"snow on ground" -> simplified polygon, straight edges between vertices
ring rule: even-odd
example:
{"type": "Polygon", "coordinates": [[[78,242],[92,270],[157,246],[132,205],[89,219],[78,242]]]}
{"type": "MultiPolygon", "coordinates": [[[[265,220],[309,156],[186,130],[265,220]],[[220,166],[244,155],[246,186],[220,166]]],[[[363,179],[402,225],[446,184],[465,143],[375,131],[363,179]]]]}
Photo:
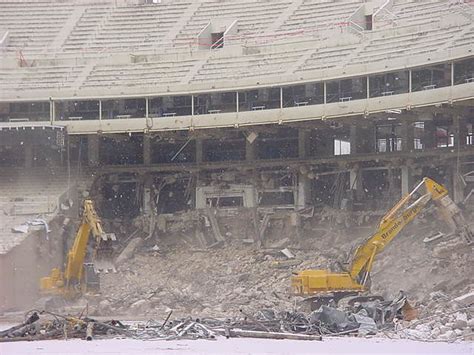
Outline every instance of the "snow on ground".
{"type": "Polygon", "coordinates": [[[438,355],[445,354],[474,354],[474,343],[438,343],[418,342],[406,340],[364,339],[341,337],[339,338],[328,338],[323,341],[276,340],[235,338],[231,339],[220,338],[215,341],[204,340],[148,341],[125,339],[118,339],[96,340],[89,342],[79,339],[24,342],[0,343],[0,355],[21,354],[53,354],[57,355],[102,354],[136,355],[159,354],[277,354],[412,354],[434,354],[438,355]]]}

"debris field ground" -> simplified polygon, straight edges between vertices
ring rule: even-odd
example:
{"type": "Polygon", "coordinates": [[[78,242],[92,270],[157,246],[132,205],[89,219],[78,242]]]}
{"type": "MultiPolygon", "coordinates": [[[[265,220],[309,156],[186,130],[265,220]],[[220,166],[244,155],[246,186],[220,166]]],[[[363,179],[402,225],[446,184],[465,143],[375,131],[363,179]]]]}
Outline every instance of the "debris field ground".
{"type": "Polygon", "coordinates": [[[1,343],[0,347],[2,354],[14,354],[18,355],[29,354],[68,354],[73,355],[92,354],[141,355],[166,353],[175,354],[280,354],[374,354],[431,354],[436,355],[473,354],[473,343],[434,343],[405,340],[346,338],[328,338],[321,342],[293,340],[245,339],[234,338],[230,339],[220,338],[214,341],[197,340],[147,341],[124,339],[110,339],[87,342],[78,339],[66,340],[52,340],[29,342],[1,343]]]}
{"type": "Polygon", "coordinates": [[[464,354],[473,352],[474,306],[472,251],[462,240],[443,238],[426,244],[422,238],[437,233],[438,226],[425,216],[410,226],[377,258],[372,279],[372,290],[393,301],[402,289],[418,315],[414,320],[405,320],[400,308],[388,303],[341,308],[327,307],[311,313],[299,297],[291,296],[289,280],[293,271],[312,268],[335,268],[334,260],[340,260],[367,237],[371,227],[363,223],[346,231],[332,221],[326,228],[320,216],[304,222],[300,231],[304,238],[291,235],[279,221],[269,226],[267,238],[261,247],[244,242],[245,237],[222,226],[227,240],[211,248],[202,248],[192,243],[192,236],[170,234],[158,239],[138,243],[129,240],[128,245],[135,245],[128,257],[122,257],[115,273],[101,275],[101,294],[85,297],[73,304],[54,304],[54,312],[61,312],[58,318],[74,315],[76,319],[68,320],[68,330],[59,322],[53,327],[37,325],[3,336],[12,340],[23,336],[38,340],[47,331],[53,330],[55,341],[0,343],[0,349],[6,353],[26,353],[35,349],[42,353],[61,353],[61,347],[86,338],[87,316],[104,324],[111,319],[144,320],[129,333],[109,332],[97,323],[93,342],[84,342],[77,353],[102,353],[99,344],[107,345],[107,352],[120,354],[153,353],[169,350],[189,354],[208,352],[232,354],[249,353],[275,354],[290,353],[388,353],[464,354]],[[275,337],[287,334],[286,341],[270,339],[239,339],[235,336],[275,337]],[[293,346],[292,334],[317,340],[320,334],[323,341],[300,341],[293,346]],[[393,310],[383,321],[376,316],[374,310],[393,310]],[[149,343],[142,340],[155,340],[149,343]]]}

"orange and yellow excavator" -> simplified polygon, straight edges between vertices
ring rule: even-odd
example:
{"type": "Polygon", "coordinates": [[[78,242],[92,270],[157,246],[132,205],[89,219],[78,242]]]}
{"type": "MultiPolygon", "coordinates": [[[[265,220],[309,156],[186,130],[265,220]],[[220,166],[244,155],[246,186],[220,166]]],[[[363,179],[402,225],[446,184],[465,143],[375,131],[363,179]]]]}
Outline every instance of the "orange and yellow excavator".
{"type": "Polygon", "coordinates": [[[40,290],[43,295],[58,295],[68,299],[78,296],[86,292],[89,284],[86,275],[86,271],[84,263],[91,233],[94,237],[95,241],[92,258],[94,272],[98,273],[103,272],[114,272],[115,268],[112,262],[112,252],[111,243],[116,240],[115,234],[111,233],[104,233],[101,221],[95,210],[92,200],[88,199],[84,201],[81,225],[78,230],[72,247],[68,252],[66,266],[64,272],[57,268],[53,268],[49,276],[41,278],[40,283],[40,290]]]}
{"type": "Polygon", "coordinates": [[[451,199],[445,187],[426,177],[411,192],[400,200],[382,219],[376,232],[357,248],[353,256],[348,269],[344,272],[332,272],[328,270],[305,270],[296,273],[291,280],[293,292],[298,295],[313,296],[310,298],[332,299],[336,302],[346,296],[368,291],[370,275],[375,257],[398,235],[400,231],[420,213],[427,206],[429,202],[433,201],[443,220],[451,226],[455,233],[464,237],[469,245],[473,239],[473,234],[463,217],[461,211],[451,199]]]}

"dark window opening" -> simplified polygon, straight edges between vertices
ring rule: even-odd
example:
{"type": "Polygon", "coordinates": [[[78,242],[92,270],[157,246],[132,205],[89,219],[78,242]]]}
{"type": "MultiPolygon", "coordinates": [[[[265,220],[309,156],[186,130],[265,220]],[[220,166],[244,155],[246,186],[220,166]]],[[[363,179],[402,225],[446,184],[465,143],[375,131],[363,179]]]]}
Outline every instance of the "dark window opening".
{"type": "Polygon", "coordinates": [[[408,93],[409,89],[409,76],[408,71],[402,71],[398,72],[395,72],[372,76],[369,77],[370,97],[374,97],[389,96],[404,93],[408,93]]]}
{"type": "Polygon", "coordinates": [[[454,63],[454,85],[469,83],[474,82],[474,58],[469,59],[457,62],[454,63]]]}
{"type": "Polygon", "coordinates": [[[356,78],[333,81],[329,81],[326,85],[327,91],[326,99],[328,103],[335,102],[344,102],[367,98],[367,81],[366,77],[359,77],[361,78],[356,78]]]}
{"type": "Polygon", "coordinates": [[[224,46],[224,32],[219,32],[215,33],[211,33],[211,39],[212,43],[211,48],[223,48],[224,46]]]}
{"type": "Polygon", "coordinates": [[[101,215],[105,218],[115,218],[119,217],[126,218],[133,218],[139,215],[140,210],[137,195],[137,186],[136,182],[108,182],[103,185],[102,192],[103,200],[101,206],[101,215]]]}
{"type": "Polygon", "coordinates": [[[151,139],[151,161],[153,164],[174,163],[191,163],[196,161],[196,144],[194,140],[188,140],[169,138],[162,138],[158,136],[151,139]]]}
{"type": "Polygon", "coordinates": [[[423,68],[412,71],[412,91],[420,91],[433,89],[443,87],[449,86],[451,83],[451,64],[446,63],[423,68]]]}
{"type": "Polygon", "coordinates": [[[368,30],[372,30],[373,28],[373,16],[371,15],[366,15],[365,18],[365,29],[368,30]]]}
{"type": "Polygon", "coordinates": [[[264,206],[287,205],[294,205],[295,201],[294,199],[294,195],[293,191],[278,191],[270,192],[267,191],[259,193],[258,204],[260,206],[264,206]]]}
{"type": "Polygon", "coordinates": [[[243,198],[242,196],[227,196],[223,197],[214,197],[206,198],[206,205],[210,207],[219,207],[223,208],[234,207],[243,207],[244,203],[243,198]]]}
{"type": "Polygon", "coordinates": [[[283,87],[283,107],[297,107],[310,105],[323,104],[324,102],[324,87],[323,83],[316,83],[314,84],[297,85],[295,86],[283,87]]]}
{"type": "Polygon", "coordinates": [[[275,133],[260,133],[256,141],[257,143],[257,158],[262,159],[294,158],[298,157],[298,132],[296,129],[288,128],[279,130],[275,133]]]}
{"type": "Polygon", "coordinates": [[[221,139],[204,140],[203,145],[203,161],[228,161],[245,160],[245,148],[246,150],[245,138],[233,138],[225,137],[221,139]]]}
{"type": "Polygon", "coordinates": [[[99,147],[99,158],[101,163],[107,165],[124,165],[143,164],[143,135],[139,134],[134,134],[130,135],[126,134],[117,134],[112,136],[105,136],[101,137],[99,147]]]}

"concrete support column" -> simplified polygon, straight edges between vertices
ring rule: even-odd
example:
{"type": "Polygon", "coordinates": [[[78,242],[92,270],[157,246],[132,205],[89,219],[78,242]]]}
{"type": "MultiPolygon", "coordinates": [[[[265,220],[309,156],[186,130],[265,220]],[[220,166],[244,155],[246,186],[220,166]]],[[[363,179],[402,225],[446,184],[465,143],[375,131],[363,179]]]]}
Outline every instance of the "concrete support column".
{"type": "Polygon", "coordinates": [[[198,164],[203,162],[203,142],[202,138],[196,138],[196,163],[198,163],[198,164]]]}
{"type": "Polygon", "coordinates": [[[300,172],[298,174],[298,184],[297,197],[296,206],[299,208],[303,208],[307,205],[310,200],[311,188],[311,181],[307,176],[307,175],[300,172]]]}
{"type": "Polygon", "coordinates": [[[151,140],[149,135],[145,134],[144,133],[143,140],[143,161],[144,165],[150,165],[151,163],[151,140]]]}
{"type": "Polygon", "coordinates": [[[247,140],[246,139],[245,150],[245,160],[250,161],[252,161],[256,159],[256,140],[255,140],[251,143],[247,140]]]}
{"type": "Polygon", "coordinates": [[[97,135],[88,135],[88,162],[89,166],[98,166],[99,164],[99,136],[97,135]]]}
{"type": "Polygon", "coordinates": [[[404,196],[410,192],[413,187],[414,182],[413,179],[412,168],[405,163],[401,168],[401,184],[402,196],[404,196]]]}
{"type": "Polygon", "coordinates": [[[24,167],[27,168],[31,168],[33,165],[33,145],[30,143],[26,143],[24,149],[24,167]]]}
{"type": "Polygon", "coordinates": [[[349,173],[350,185],[350,189],[354,191],[355,191],[355,196],[357,200],[359,200],[363,199],[364,195],[363,186],[362,176],[362,172],[358,167],[354,167],[356,168],[351,169],[349,173]]]}
{"type": "Polygon", "coordinates": [[[455,165],[454,164],[452,171],[452,180],[453,184],[452,193],[453,199],[456,204],[460,203],[464,201],[464,186],[458,173],[455,165]]]}
{"type": "Polygon", "coordinates": [[[410,152],[414,150],[414,127],[411,122],[407,121],[408,120],[403,120],[401,124],[402,151],[405,152],[410,152]]]}
{"type": "Polygon", "coordinates": [[[309,130],[303,129],[299,129],[298,132],[298,154],[299,158],[305,158],[309,156],[309,130]]]}
{"type": "Polygon", "coordinates": [[[153,205],[151,199],[152,197],[153,179],[151,176],[146,176],[145,174],[145,176],[141,178],[141,179],[143,183],[143,194],[142,209],[144,214],[148,215],[152,213],[153,211],[153,205]]]}

